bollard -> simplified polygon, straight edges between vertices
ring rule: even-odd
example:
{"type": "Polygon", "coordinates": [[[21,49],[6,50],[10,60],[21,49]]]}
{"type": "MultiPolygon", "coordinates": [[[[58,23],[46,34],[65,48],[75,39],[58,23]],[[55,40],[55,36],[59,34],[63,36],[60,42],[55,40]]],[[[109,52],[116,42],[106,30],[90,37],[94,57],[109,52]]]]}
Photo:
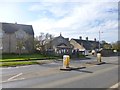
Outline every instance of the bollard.
{"type": "Polygon", "coordinates": [[[63,68],[69,68],[69,65],[70,59],[69,55],[64,55],[63,58],[63,68]]]}
{"type": "Polygon", "coordinates": [[[98,62],[102,62],[101,59],[101,53],[97,53],[97,60],[98,62]]]}
{"type": "Polygon", "coordinates": [[[63,58],[63,66],[59,69],[62,70],[69,71],[74,70],[76,70],[81,69],[86,67],[71,67],[69,66],[70,62],[70,56],[68,55],[64,55],[63,58]]]}

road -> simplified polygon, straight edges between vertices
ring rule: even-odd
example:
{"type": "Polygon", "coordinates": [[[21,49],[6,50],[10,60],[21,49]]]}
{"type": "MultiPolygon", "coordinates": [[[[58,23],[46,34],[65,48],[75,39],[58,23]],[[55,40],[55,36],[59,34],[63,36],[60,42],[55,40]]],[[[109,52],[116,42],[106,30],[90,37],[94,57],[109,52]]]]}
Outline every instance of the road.
{"type": "Polygon", "coordinates": [[[2,88],[109,88],[118,83],[118,57],[102,57],[102,60],[107,63],[106,64],[98,65],[84,64],[87,62],[97,61],[95,57],[92,57],[92,59],[82,60],[71,60],[70,65],[70,66],[79,67],[85,66],[86,68],[76,70],[66,71],[62,71],[61,72],[60,67],[62,67],[62,61],[56,61],[52,63],[40,65],[36,65],[22,66],[16,67],[2,68],[2,83],[1,81],[2,88]]]}

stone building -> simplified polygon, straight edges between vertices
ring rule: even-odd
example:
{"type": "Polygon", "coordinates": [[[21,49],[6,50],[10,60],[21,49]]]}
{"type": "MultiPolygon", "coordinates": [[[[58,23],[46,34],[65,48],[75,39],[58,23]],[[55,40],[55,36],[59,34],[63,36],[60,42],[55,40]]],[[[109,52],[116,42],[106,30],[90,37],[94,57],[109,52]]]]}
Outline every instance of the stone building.
{"type": "Polygon", "coordinates": [[[88,37],[86,37],[86,40],[82,40],[82,37],[79,38],[81,39],[71,39],[70,41],[70,45],[71,43],[74,47],[74,50],[83,52],[87,55],[89,51],[95,50],[95,51],[99,49],[99,43],[98,40],[97,42],[95,38],[92,42],[92,40],[88,40],[88,37]]]}
{"type": "Polygon", "coordinates": [[[26,25],[14,23],[15,24],[11,23],[1,23],[0,21],[0,49],[2,52],[3,53],[30,53],[34,51],[34,32],[32,26],[33,25],[26,25]]]}
{"type": "Polygon", "coordinates": [[[51,41],[45,45],[44,46],[44,51],[49,52],[54,52],[55,55],[59,55],[70,54],[72,53],[73,46],[70,44],[69,39],[70,38],[64,38],[60,33],[60,36],[56,37],[51,41]]]}

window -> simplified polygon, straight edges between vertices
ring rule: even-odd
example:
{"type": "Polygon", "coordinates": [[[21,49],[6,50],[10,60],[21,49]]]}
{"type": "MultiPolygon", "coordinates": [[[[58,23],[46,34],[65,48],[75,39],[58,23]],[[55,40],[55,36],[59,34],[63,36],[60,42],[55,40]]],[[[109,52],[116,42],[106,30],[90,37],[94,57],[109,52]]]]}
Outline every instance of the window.
{"type": "Polygon", "coordinates": [[[3,32],[0,32],[0,38],[3,38],[3,32]]]}
{"type": "Polygon", "coordinates": [[[61,50],[59,50],[59,54],[61,54],[61,50]]]}
{"type": "Polygon", "coordinates": [[[66,49],[64,49],[64,53],[66,53],[66,49]]]}

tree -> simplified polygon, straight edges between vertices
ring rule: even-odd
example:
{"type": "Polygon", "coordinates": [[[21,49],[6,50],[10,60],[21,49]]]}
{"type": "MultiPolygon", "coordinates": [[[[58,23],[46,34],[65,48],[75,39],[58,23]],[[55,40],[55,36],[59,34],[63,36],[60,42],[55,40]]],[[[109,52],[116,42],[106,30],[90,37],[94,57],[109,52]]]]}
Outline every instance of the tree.
{"type": "Polygon", "coordinates": [[[41,43],[40,45],[39,37],[37,35],[34,39],[34,48],[37,50],[41,50],[41,43]]]}
{"type": "Polygon", "coordinates": [[[44,45],[45,38],[45,34],[44,33],[40,33],[39,37],[38,35],[38,39],[39,41],[41,46],[44,45]]]}
{"type": "Polygon", "coordinates": [[[101,42],[103,49],[111,49],[112,47],[112,45],[111,44],[106,42],[107,41],[103,41],[101,42]]]}
{"type": "Polygon", "coordinates": [[[54,36],[51,34],[47,33],[45,34],[44,35],[45,39],[44,40],[44,44],[46,44],[53,40],[54,36]]]}
{"type": "Polygon", "coordinates": [[[26,49],[29,53],[33,52],[34,48],[34,42],[33,37],[30,37],[26,39],[24,43],[25,43],[25,47],[26,49]]]}
{"type": "Polygon", "coordinates": [[[18,50],[19,54],[20,56],[23,48],[24,50],[24,40],[22,39],[18,39],[17,41],[17,45],[16,46],[18,50]]]}
{"type": "Polygon", "coordinates": [[[105,49],[111,49],[112,48],[111,44],[107,43],[105,43],[103,47],[105,49]]]}
{"type": "Polygon", "coordinates": [[[27,40],[26,35],[26,34],[23,30],[19,30],[16,32],[15,33],[17,41],[17,45],[16,46],[18,50],[19,54],[20,56],[22,52],[22,51],[27,48],[25,46],[25,41],[27,40]]]}
{"type": "Polygon", "coordinates": [[[36,51],[37,50],[41,50],[42,51],[44,45],[51,42],[53,40],[54,36],[52,34],[46,33],[47,34],[43,33],[40,33],[40,35],[35,37],[34,42],[36,51]]]}
{"type": "Polygon", "coordinates": [[[112,49],[114,49],[120,51],[120,41],[119,41],[112,43],[112,49]]]}

